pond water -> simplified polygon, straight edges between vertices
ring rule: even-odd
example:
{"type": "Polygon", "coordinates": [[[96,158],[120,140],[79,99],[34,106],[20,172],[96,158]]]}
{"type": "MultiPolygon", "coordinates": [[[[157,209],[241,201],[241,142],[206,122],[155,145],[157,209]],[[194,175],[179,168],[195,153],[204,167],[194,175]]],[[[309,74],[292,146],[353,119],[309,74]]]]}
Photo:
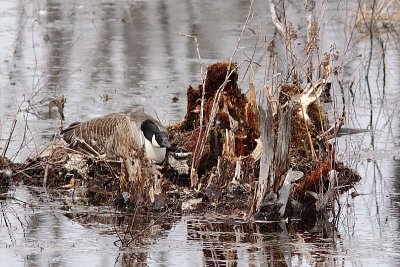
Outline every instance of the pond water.
{"type": "MultiPolygon", "coordinates": [[[[354,188],[361,195],[352,199],[350,192],[342,195],[340,221],[335,232],[324,224],[309,226],[293,221],[260,225],[218,216],[212,213],[201,216],[161,216],[160,221],[149,217],[140,221],[136,227],[141,241],[121,250],[117,232],[121,233],[127,223],[134,221],[107,207],[79,207],[66,209],[63,203],[69,196],[51,197],[44,188],[34,188],[18,185],[1,195],[0,266],[133,266],[140,262],[152,266],[217,266],[222,265],[255,266],[400,266],[400,260],[400,104],[400,47],[398,38],[384,31],[381,36],[386,46],[384,58],[378,41],[374,41],[370,68],[367,74],[370,40],[367,34],[361,34],[350,27],[357,3],[339,1],[339,3],[325,3],[321,15],[321,51],[328,51],[333,44],[344,56],[341,78],[348,89],[353,81],[353,95],[345,89],[346,126],[372,130],[365,133],[339,138],[339,155],[344,162],[357,170],[363,179],[354,188]],[[371,98],[368,92],[368,85],[364,78],[368,73],[371,98]]],[[[179,121],[186,111],[186,86],[201,82],[201,66],[194,39],[183,35],[190,34],[197,37],[203,65],[229,59],[237,47],[239,37],[248,14],[250,2],[246,0],[222,1],[85,1],[24,1],[0,0],[0,151],[13,160],[20,161],[42,149],[62,127],[70,123],[110,113],[141,108],[167,124],[179,121]],[[49,109],[49,100],[66,97],[63,122],[56,108],[49,109]],[[11,131],[11,144],[5,147],[11,131]],[[179,101],[171,101],[175,95],[179,101]]],[[[240,62],[251,57],[258,41],[254,60],[261,65],[254,70],[257,88],[264,82],[265,48],[254,32],[262,31],[267,41],[273,36],[273,27],[270,19],[268,1],[255,1],[253,7],[254,15],[242,37],[234,59],[240,62]]],[[[287,14],[301,33],[304,17],[301,5],[287,14]]],[[[337,93],[327,108],[332,117],[342,106],[342,97],[337,93]]],[[[247,90],[247,78],[240,82],[242,89],[247,90]]],[[[246,74],[247,64],[238,71],[246,74]]]]}

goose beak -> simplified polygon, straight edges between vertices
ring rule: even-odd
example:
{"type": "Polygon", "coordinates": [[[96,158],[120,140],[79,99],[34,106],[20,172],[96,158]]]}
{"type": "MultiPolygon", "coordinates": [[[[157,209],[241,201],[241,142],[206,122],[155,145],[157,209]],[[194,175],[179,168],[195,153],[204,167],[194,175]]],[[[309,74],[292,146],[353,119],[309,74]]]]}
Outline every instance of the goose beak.
{"type": "Polygon", "coordinates": [[[171,148],[171,144],[169,142],[168,138],[163,138],[162,140],[161,147],[165,147],[165,148],[169,149],[171,148]]]}
{"type": "Polygon", "coordinates": [[[152,139],[153,146],[158,146],[163,148],[167,148],[167,149],[171,148],[171,144],[169,142],[168,137],[168,133],[164,132],[158,132],[160,133],[156,133],[153,137],[153,141],[152,139]]]}

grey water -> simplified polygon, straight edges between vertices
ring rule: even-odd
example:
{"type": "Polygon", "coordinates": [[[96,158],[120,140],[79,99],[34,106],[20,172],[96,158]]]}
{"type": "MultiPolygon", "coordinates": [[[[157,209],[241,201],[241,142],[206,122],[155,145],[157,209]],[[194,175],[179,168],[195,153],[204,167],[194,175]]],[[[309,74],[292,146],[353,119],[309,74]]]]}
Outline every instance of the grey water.
{"type": "MultiPolygon", "coordinates": [[[[345,88],[346,126],[371,131],[339,138],[338,154],[342,161],[359,172],[362,179],[353,190],[341,196],[340,221],[334,235],[321,226],[288,228],[284,222],[271,225],[255,225],[210,214],[169,218],[158,223],[143,219],[141,227],[152,225],[141,238],[140,246],[120,247],[114,226],[121,215],[107,207],[65,208],[63,201],[50,195],[45,188],[30,188],[23,185],[13,185],[10,190],[1,194],[0,245],[0,266],[133,266],[137,265],[166,266],[400,266],[400,260],[400,104],[400,54],[398,37],[388,32],[381,32],[385,54],[377,40],[373,41],[372,60],[367,74],[370,46],[368,33],[360,33],[351,27],[358,3],[354,1],[325,2],[320,14],[320,54],[336,47],[342,54],[340,76],[345,88]],[[350,193],[357,191],[360,195],[352,199],[350,193]],[[365,76],[369,77],[370,98],[365,76]],[[99,218],[91,218],[88,214],[99,214],[99,218]]],[[[254,71],[256,87],[261,90],[264,83],[270,84],[273,78],[265,76],[267,49],[264,41],[270,42],[274,32],[267,1],[254,1],[252,19],[241,36],[251,2],[243,0],[223,1],[165,1],[159,0],[139,1],[70,1],[52,0],[24,1],[0,0],[0,154],[6,149],[6,141],[12,132],[11,142],[5,154],[10,159],[21,161],[43,149],[60,129],[73,122],[115,112],[141,109],[157,117],[165,124],[179,122],[186,112],[186,90],[189,84],[198,85],[207,64],[229,60],[233,54],[236,61],[241,62],[239,83],[245,93],[248,87],[248,77],[240,79],[254,71]],[[55,107],[49,108],[49,100],[65,96],[64,122],[55,107]],[[253,57],[256,63],[248,72],[246,62],[253,57]],[[197,36],[198,50],[194,39],[188,35],[197,36]]],[[[299,32],[304,31],[305,16],[300,11],[304,7],[293,5],[287,15],[299,32]]],[[[343,101],[339,88],[334,88],[333,103],[326,106],[332,121],[342,109],[343,101]]]]}

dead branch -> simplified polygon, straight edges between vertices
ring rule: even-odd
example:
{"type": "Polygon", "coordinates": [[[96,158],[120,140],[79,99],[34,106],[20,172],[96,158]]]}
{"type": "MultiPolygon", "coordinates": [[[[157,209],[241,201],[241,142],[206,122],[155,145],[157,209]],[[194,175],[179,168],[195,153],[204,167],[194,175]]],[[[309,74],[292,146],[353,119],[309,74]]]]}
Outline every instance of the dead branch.
{"type": "Polygon", "coordinates": [[[272,21],[274,25],[280,34],[284,37],[286,36],[286,32],[285,28],[286,28],[284,24],[280,21],[276,13],[276,7],[275,0],[270,0],[270,9],[272,21]]]}

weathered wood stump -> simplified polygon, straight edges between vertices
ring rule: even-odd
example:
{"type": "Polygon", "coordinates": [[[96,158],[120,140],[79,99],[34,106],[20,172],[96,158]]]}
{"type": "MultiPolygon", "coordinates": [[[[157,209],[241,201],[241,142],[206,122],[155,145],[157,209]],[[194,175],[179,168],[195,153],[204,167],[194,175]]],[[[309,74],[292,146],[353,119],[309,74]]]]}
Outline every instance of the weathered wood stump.
{"type": "Polygon", "coordinates": [[[221,62],[209,66],[204,83],[196,87],[188,86],[187,111],[182,122],[169,127],[170,140],[176,149],[168,153],[168,160],[158,167],[145,160],[131,161],[121,161],[98,157],[71,150],[57,139],[45,151],[21,164],[11,164],[12,178],[29,184],[58,189],[73,188],[71,177],[85,188],[85,195],[89,203],[115,205],[121,207],[150,209],[195,210],[202,212],[209,207],[220,212],[248,218],[255,214],[257,218],[276,219],[308,211],[315,213],[327,209],[340,191],[348,190],[360,177],[335,159],[335,144],[330,142],[326,135],[329,126],[325,112],[318,101],[327,81],[326,77],[307,85],[305,89],[293,84],[281,84],[277,100],[265,87],[265,96],[258,104],[254,87],[250,81],[247,96],[237,85],[238,76],[235,63],[221,62]],[[127,172],[134,170],[144,172],[145,185],[134,180],[124,179],[124,184],[120,183],[122,177],[128,177],[127,172]]]}

